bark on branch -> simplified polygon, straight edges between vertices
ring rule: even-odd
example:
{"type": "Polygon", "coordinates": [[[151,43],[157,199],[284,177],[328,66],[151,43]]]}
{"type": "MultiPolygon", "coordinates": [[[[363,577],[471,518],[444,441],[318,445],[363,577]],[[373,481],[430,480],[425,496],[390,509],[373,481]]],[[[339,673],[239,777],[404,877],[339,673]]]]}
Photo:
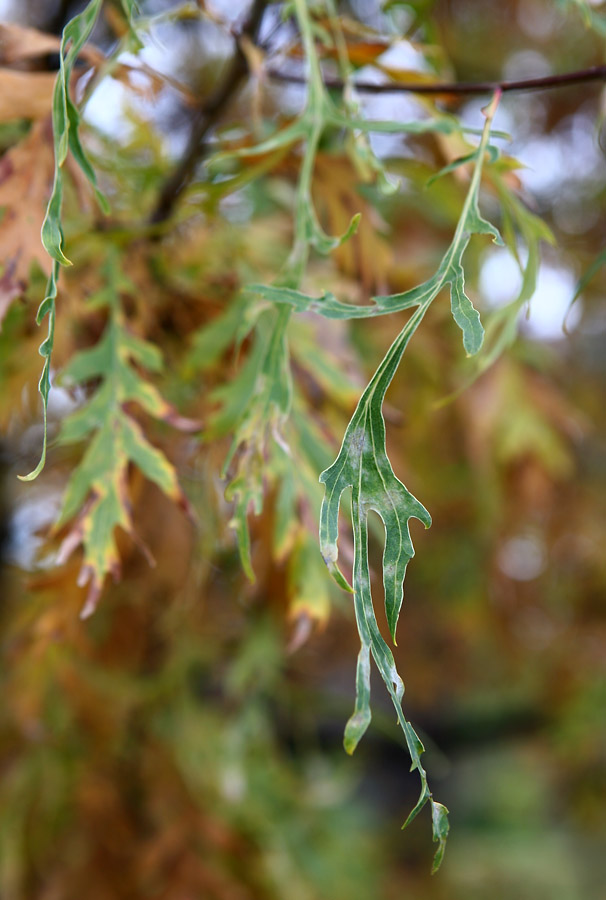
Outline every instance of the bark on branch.
{"type": "MultiPolygon", "coordinates": [[[[498,90],[505,92],[552,89],[593,81],[606,81],[606,64],[582,70],[537,78],[513,81],[477,82],[432,82],[428,83],[408,82],[392,82],[381,84],[353,81],[352,85],[356,91],[372,94],[403,93],[432,94],[480,94],[493,93],[498,90]]],[[[271,67],[267,72],[271,79],[288,83],[305,84],[307,79],[303,76],[283,72],[271,67]]],[[[343,89],[345,84],[340,80],[326,78],[325,85],[330,88],[343,89]]]]}

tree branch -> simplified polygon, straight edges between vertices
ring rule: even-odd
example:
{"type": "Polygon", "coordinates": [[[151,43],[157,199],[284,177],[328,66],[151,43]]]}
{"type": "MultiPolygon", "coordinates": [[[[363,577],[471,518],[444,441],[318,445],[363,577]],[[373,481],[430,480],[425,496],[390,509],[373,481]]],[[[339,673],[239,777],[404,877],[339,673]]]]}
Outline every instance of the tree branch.
{"type": "MultiPolygon", "coordinates": [[[[377,84],[366,82],[351,82],[356,91],[372,94],[401,93],[434,94],[479,94],[492,93],[498,90],[505,92],[552,89],[592,81],[606,81],[606,64],[582,70],[537,78],[514,81],[488,82],[435,82],[431,83],[403,82],[393,82],[382,84],[377,84]]],[[[268,72],[269,77],[275,80],[295,84],[306,84],[306,77],[287,73],[271,68],[268,72]]],[[[345,84],[340,80],[326,78],[325,85],[330,88],[343,89],[345,84]]]]}
{"type": "MultiPolygon", "coordinates": [[[[161,189],[158,200],[149,220],[152,225],[164,223],[170,216],[177,201],[193,177],[197,164],[204,151],[204,139],[211,128],[219,119],[225,107],[239,88],[248,71],[248,64],[239,39],[245,36],[255,41],[268,0],[254,0],[249,15],[238,36],[235,53],[224,80],[210,97],[198,110],[193,121],[191,134],[185,153],[161,189]]],[[[493,93],[499,89],[502,93],[552,89],[594,81],[606,81],[606,64],[581,70],[536,78],[511,81],[460,82],[392,82],[381,84],[366,82],[353,82],[356,91],[369,94],[412,93],[427,95],[449,94],[458,95],[473,95],[493,93]]],[[[303,85],[307,83],[306,76],[287,73],[275,68],[268,68],[267,73],[272,80],[303,85]]],[[[338,79],[325,78],[327,88],[344,89],[344,82],[338,79]]]]}
{"type": "Polygon", "coordinates": [[[151,225],[165,222],[170,216],[178,199],[191,180],[204,149],[204,139],[211,127],[217,122],[226,106],[240,87],[248,71],[248,64],[240,43],[241,37],[246,37],[253,41],[256,39],[268,0],[254,0],[248,17],[241,29],[236,42],[236,49],[227,73],[223,81],[199,109],[194,117],[191,134],[185,153],[161,189],[158,200],[149,220],[151,225]]]}

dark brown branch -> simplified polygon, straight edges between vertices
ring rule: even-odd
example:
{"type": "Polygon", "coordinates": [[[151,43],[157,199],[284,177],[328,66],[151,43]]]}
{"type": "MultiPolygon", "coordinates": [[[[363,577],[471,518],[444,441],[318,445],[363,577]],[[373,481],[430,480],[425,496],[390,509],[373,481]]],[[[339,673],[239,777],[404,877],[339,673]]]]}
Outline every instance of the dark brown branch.
{"type": "MultiPolygon", "coordinates": [[[[434,94],[481,94],[492,93],[498,90],[505,92],[551,89],[592,81],[606,81],[606,64],[578,71],[537,78],[514,81],[490,82],[438,82],[428,83],[406,82],[391,82],[383,84],[377,84],[365,82],[353,82],[356,91],[372,94],[401,93],[434,94]]],[[[271,68],[267,73],[272,79],[288,83],[306,84],[306,77],[287,73],[271,68]]],[[[344,85],[342,81],[335,79],[324,79],[328,88],[342,89],[344,85]]]]}
{"type": "Polygon", "coordinates": [[[195,114],[189,141],[183,156],[163,186],[154,209],[150,217],[150,224],[159,224],[165,222],[171,215],[175,205],[184,190],[191,181],[204,148],[204,139],[208,132],[219,119],[228,103],[238,90],[248,72],[248,65],[240,40],[244,37],[254,41],[257,36],[268,0],[254,0],[248,17],[242,27],[236,43],[236,49],[225,78],[222,82],[195,114]]]}

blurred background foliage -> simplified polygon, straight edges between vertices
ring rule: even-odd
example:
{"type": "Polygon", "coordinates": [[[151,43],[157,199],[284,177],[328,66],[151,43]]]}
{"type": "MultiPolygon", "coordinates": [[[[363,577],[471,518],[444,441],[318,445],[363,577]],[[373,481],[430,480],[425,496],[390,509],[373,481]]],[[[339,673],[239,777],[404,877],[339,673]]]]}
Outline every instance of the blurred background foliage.
{"type": "MultiPolygon", "coordinates": [[[[532,314],[521,313],[519,339],[475,381],[477,363],[465,360],[445,302],[434,303],[387,395],[388,448],[395,470],[433,514],[429,533],[412,523],[417,555],[408,571],[396,659],[407,686],[406,711],[427,745],[426,763],[436,792],[451,810],[452,832],[443,868],[433,880],[425,814],[402,835],[398,829],[418,793],[386,694],[376,679],[373,725],[352,760],[342,751],[342,729],[352,706],[358,641],[348,598],[326,577],[313,535],[321,491],[316,475],[333,459],[360,392],[406,315],[343,324],[300,315],[292,323],[295,459],[273,454],[262,515],[250,519],[254,584],[243,575],[220,476],[239,399],[225,391],[255,347],[237,335],[246,312],[237,301],[240,285],[273,277],[290,249],[292,195],[300,161],[294,149],[239,169],[239,190],[201,167],[169,221],[152,232],[142,227],[183,148],[197,105],[213,92],[234,50],[229,31],[248,7],[198,3],[203,14],[157,25],[142,58],[172,78],[132,76],[127,67],[92,93],[86,139],[113,212],[102,222],[75,176],[67,195],[65,230],[74,268],[63,273],[54,364],[58,373],[76,351],[95,345],[106,327],[107,313],[86,301],[101,289],[110,244],[129,283],[121,292],[122,313],[132,332],[161,348],[166,366],[151,379],[176,409],[204,424],[200,437],[144,421],[151,440],[174,464],[194,516],[189,517],[135,470],[128,477],[135,529],[156,560],[153,568],[130,537],[119,535],[122,579],[106,586],[95,615],[83,622],[77,558],[56,566],[60,535],[49,531],[82,447],[52,440],[47,469],[33,486],[16,482],[40,450],[36,308],[43,293],[46,261],[36,242],[53,164],[48,122],[38,111],[2,116],[0,175],[3,244],[0,351],[0,414],[3,462],[1,649],[4,693],[0,714],[0,897],[4,900],[195,900],[417,898],[421,900],[599,900],[606,884],[606,555],[605,270],[596,265],[561,330],[575,284],[604,250],[606,199],[602,89],[599,84],[505,97],[495,123],[514,138],[508,151],[528,167],[508,172],[509,185],[554,232],[555,245],[545,244],[532,314]],[[17,258],[18,291],[7,266],[17,258]]],[[[531,77],[604,63],[602,5],[529,0],[386,3],[360,0],[338,5],[358,26],[356,65],[367,75],[373,61],[394,77],[478,80],[531,77]]],[[[416,284],[434,270],[456,224],[467,182],[461,170],[426,186],[427,178],[460,153],[458,138],[435,136],[377,138],[375,148],[401,185],[388,199],[357,173],[338,136],[327,135],[317,158],[313,195],[329,232],[341,232],[358,209],[363,215],[359,232],[328,259],[313,258],[307,279],[311,293],[329,288],[354,300],[416,284]]],[[[207,141],[242,140],[242,121],[257,131],[300,110],[304,94],[299,87],[254,79],[227,104],[207,141]]],[[[466,278],[486,322],[517,295],[517,275],[505,253],[478,240],[466,256],[466,278]]],[[[2,18],[58,34],[78,2],[4,4],[2,18]]],[[[80,405],[85,389],[59,381],[50,406],[51,440],[61,420],[80,405]]],[[[408,118],[419,102],[398,96],[363,99],[368,115],[408,118]]],[[[116,6],[108,3],[93,42],[109,54],[125,26],[116,6]]],[[[270,11],[261,34],[270,50],[295,40],[294,26],[270,11]]],[[[480,100],[438,99],[467,124],[478,125],[480,100]]],[[[50,53],[17,64],[17,70],[44,79],[57,61],[50,53]]],[[[496,182],[488,179],[483,203],[499,222],[496,182]]],[[[174,5],[158,1],[140,4],[150,16],[174,5]]],[[[380,528],[370,554],[380,573],[380,528]]]]}

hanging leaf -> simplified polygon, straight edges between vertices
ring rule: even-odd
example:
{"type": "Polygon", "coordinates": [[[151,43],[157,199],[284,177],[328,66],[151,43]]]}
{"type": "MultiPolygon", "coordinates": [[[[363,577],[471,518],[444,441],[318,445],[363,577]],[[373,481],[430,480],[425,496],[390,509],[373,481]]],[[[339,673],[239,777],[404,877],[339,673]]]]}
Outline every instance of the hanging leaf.
{"type": "Polygon", "coordinates": [[[51,386],[50,379],[50,368],[52,349],[54,341],[55,317],[55,303],[57,295],[57,283],[59,275],[59,264],[55,262],[47,284],[45,296],[37,312],[36,321],[39,326],[48,315],[48,328],[47,337],[40,346],[39,351],[44,360],[43,368],[39,384],[39,392],[42,399],[43,409],[43,446],[40,461],[33,471],[25,476],[17,476],[25,482],[34,480],[44,468],[47,449],[47,422],[48,400],[51,386]]]}
{"type": "MultiPolygon", "coordinates": [[[[59,50],[59,70],[55,82],[52,100],[52,120],[55,162],[53,186],[42,225],[41,238],[44,248],[57,265],[72,265],[64,252],[64,240],[61,217],[64,182],[64,166],[70,149],[74,159],[92,186],[99,205],[104,212],[109,212],[109,205],[97,186],[96,174],[82,146],[79,135],[80,113],[70,95],[70,82],[75,64],[95,25],[102,7],[102,0],[91,0],[83,11],[69,21],[64,29],[59,50]]],[[[59,269],[55,268],[52,275],[53,291],[49,291],[38,313],[38,322],[49,313],[51,324],[48,336],[44,343],[45,364],[40,384],[44,416],[43,450],[39,464],[26,480],[37,477],[44,467],[47,439],[46,421],[48,394],[50,388],[49,375],[50,359],[52,354],[54,333],[55,302],[59,269]],[[44,395],[42,387],[46,386],[44,395]]],[[[122,0],[124,9],[131,23],[137,4],[132,0],[122,0]]]]}
{"type": "Polygon", "coordinates": [[[133,285],[120,272],[116,258],[111,257],[103,270],[108,283],[88,301],[92,308],[109,307],[109,317],[105,332],[97,345],[74,356],[62,374],[64,379],[83,386],[98,378],[100,383],[89,400],[63,422],[59,438],[60,443],[69,444],[88,440],[88,446],[80,463],[72,474],[64,496],[61,511],[55,527],[59,529],[76,516],[76,521],[63,543],[58,557],[64,562],[79,544],[83,544],[84,556],[79,585],[90,583],[83,618],[94,612],[107,574],[119,577],[120,562],[115,533],[117,526],[132,534],[133,526],[128,491],[128,470],[131,463],[173,500],[186,509],[188,505],[179,485],[174,468],[162,452],[150,444],[129,409],[132,403],[154,418],[162,419],[184,430],[199,430],[199,423],[179,417],[153,386],[138,373],[137,366],[157,373],[163,366],[158,348],[129,333],[120,304],[120,291],[133,289],[133,285]]]}
{"type": "Polygon", "coordinates": [[[438,845],[433,867],[438,868],[443,855],[448,828],[446,808],[435,802],[428,786],[426,773],[421,763],[422,743],[404,716],[401,704],[404,688],[391,651],[380,633],[373,606],[368,551],[368,513],[374,510],[386,527],[382,567],[386,615],[393,642],[403,598],[403,582],[407,566],[414,553],[409,530],[409,518],[418,518],[427,528],[432,523],[429,513],[396,476],[387,456],[382,408],[385,395],[408,343],[432,302],[445,286],[450,286],[453,317],[463,332],[463,342],[468,355],[477,352],[481,346],[483,331],[478,314],[465,293],[462,258],[472,233],[490,234],[495,242],[503,243],[496,229],[481,217],[477,206],[483,161],[498,100],[497,95],[486,111],[486,124],[475,157],[475,168],[455,235],[436,273],[422,285],[400,294],[376,298],[370,307],[354,307],[341,303],[331,294],[315,300],[291,289],[257,286],[251,288],[266,299],[301,310],[310,309],[333,318],[367,317],[417,307],[391,346],[361,398],[346,431],[340,452],[335,461],[320,477],[326,488],[320,519],[320,542],[323,558],[339,585],[349,587],[338,567],[339,510],[344,490],[352,488],[351,515],[354,543],[353,589],[356,620],[361,641],[356,680],[356,700],[354,712],[346,727],[344,742],[348,752],[352,753],[370,723],[370,659],[372,655],[394,704],[412,761],[412,769],[418,771],[421,779],[421,794],[407,824],[429,800],[432,808],[433,836],[438,845]]]}

